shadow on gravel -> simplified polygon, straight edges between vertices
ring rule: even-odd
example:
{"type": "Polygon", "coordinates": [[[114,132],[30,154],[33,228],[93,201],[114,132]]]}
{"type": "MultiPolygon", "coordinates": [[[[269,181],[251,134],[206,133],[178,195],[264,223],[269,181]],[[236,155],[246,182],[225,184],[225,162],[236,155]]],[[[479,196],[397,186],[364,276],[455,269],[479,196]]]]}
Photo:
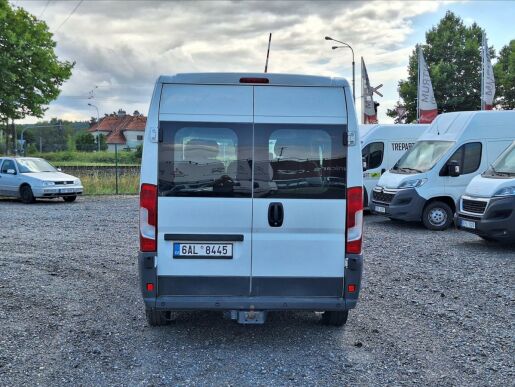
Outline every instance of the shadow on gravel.
{"type": "Polygon", "coordinates": [[[483,240],[478,237],[478,240],[468,241],[464,241],[460,244],[464,247],[472,249],[477,251],[479,249],[483,252],[488,252],[497,254],[502,253],[509,253],[507,254],[503,254],[501,257],[511,259],[515,258],[515,243],[505,244],[507,243],[501,243],[483,240]]]}
{"type": "MultiPolygon", "coordinates": [[[[37,199],[34,203],[28,204],[26,204],[22,203],[20,199],[12,198],[0,197],[0,204],[5,203],[17,204],[21,206],[37,206],[50,205],[65,204],[69,205],[74,203],[68,203],[64,202],[64,200],[60,198],[58,199],[37,199]]],[[[79,200],[81,199],[76,199],[79,200]]]]}

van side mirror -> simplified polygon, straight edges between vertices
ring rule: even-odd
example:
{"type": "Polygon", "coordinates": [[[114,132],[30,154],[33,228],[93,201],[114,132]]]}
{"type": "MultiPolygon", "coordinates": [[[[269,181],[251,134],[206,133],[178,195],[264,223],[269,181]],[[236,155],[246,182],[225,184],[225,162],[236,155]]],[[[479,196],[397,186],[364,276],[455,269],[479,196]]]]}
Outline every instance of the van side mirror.
{"type": "Polygon", "coordinates": [[[366,171],[368,168],[367,162],[365,157],[363,157],[362,160],[362,165],[363,171],[366,171]]]}
{"type": "Polygon", "coordinates": [[[15,169],[7,169],[7,174],[16,175],[16,173],[15,169]]]}
{"type": "Polygon", "coordinates": [[[459,162],[455,160],[450,160],[447,164],[448,171],[448,175],[452,177],[455,177],[460,176],[461,172],[461,170],[459,162]]]}

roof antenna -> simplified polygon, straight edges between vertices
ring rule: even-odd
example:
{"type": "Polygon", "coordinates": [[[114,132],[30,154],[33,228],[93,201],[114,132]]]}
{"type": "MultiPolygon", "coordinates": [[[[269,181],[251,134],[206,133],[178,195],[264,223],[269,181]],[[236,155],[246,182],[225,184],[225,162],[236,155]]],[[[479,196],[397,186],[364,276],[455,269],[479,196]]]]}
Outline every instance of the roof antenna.
{"type": "Polygon", "coordinates": [[[268,65],[269,56],[271,41],[272,37],[272,33],[270,33],[269,36],[269,40],[268,44],[267,55],[266,60],[264,73],[267,73],[268,65]]]}

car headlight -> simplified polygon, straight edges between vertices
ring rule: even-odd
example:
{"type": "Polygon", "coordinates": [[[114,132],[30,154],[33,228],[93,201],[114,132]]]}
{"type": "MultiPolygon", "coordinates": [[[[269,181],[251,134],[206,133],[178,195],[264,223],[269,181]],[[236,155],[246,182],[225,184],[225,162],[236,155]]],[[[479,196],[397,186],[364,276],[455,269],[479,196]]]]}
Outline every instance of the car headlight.
{"type": "Polygon", "coordinates": [[[74,181],[74,185],[81,185],[81,180],[79,179],[75,179],[74,181]]]}
{"type": "Polygon", "coordinates": [[[55,185],[55,182],[51,181],[43,181],[43,186],[51,186],[55,185]]]}
{"type": "Polygon", "coordinates": [[[498,190],[494,193],[494,196],[515,196],[515,186],[508,186],[510,187],[505,187],[498,190]]]}
{"type": "Polygon", "coordinates": [[[419,179],[407,180],[401,183],[398,188],[414,188],[422,186],[428,179],[424,178],[425,179],[419,179]]]}

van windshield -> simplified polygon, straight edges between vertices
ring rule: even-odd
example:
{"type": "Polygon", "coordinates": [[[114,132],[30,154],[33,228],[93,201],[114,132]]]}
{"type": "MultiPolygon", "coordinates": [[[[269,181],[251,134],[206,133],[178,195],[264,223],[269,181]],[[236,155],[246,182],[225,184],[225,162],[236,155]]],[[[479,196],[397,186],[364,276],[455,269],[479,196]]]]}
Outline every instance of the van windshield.
{"type": "Polygon", "coordinates": [[[404,154],[391,170],[391,172],[403,174],[409,174],[425,172],[431,169],[452,146],[455,143],[451,141],[418,141],[413,147],[404,154]]]}
{"type": "Polygon", "coordinates": [[[486,176],[515,176],[515,142],[505,150],[501,155],[484,174],[486,176]]]}

